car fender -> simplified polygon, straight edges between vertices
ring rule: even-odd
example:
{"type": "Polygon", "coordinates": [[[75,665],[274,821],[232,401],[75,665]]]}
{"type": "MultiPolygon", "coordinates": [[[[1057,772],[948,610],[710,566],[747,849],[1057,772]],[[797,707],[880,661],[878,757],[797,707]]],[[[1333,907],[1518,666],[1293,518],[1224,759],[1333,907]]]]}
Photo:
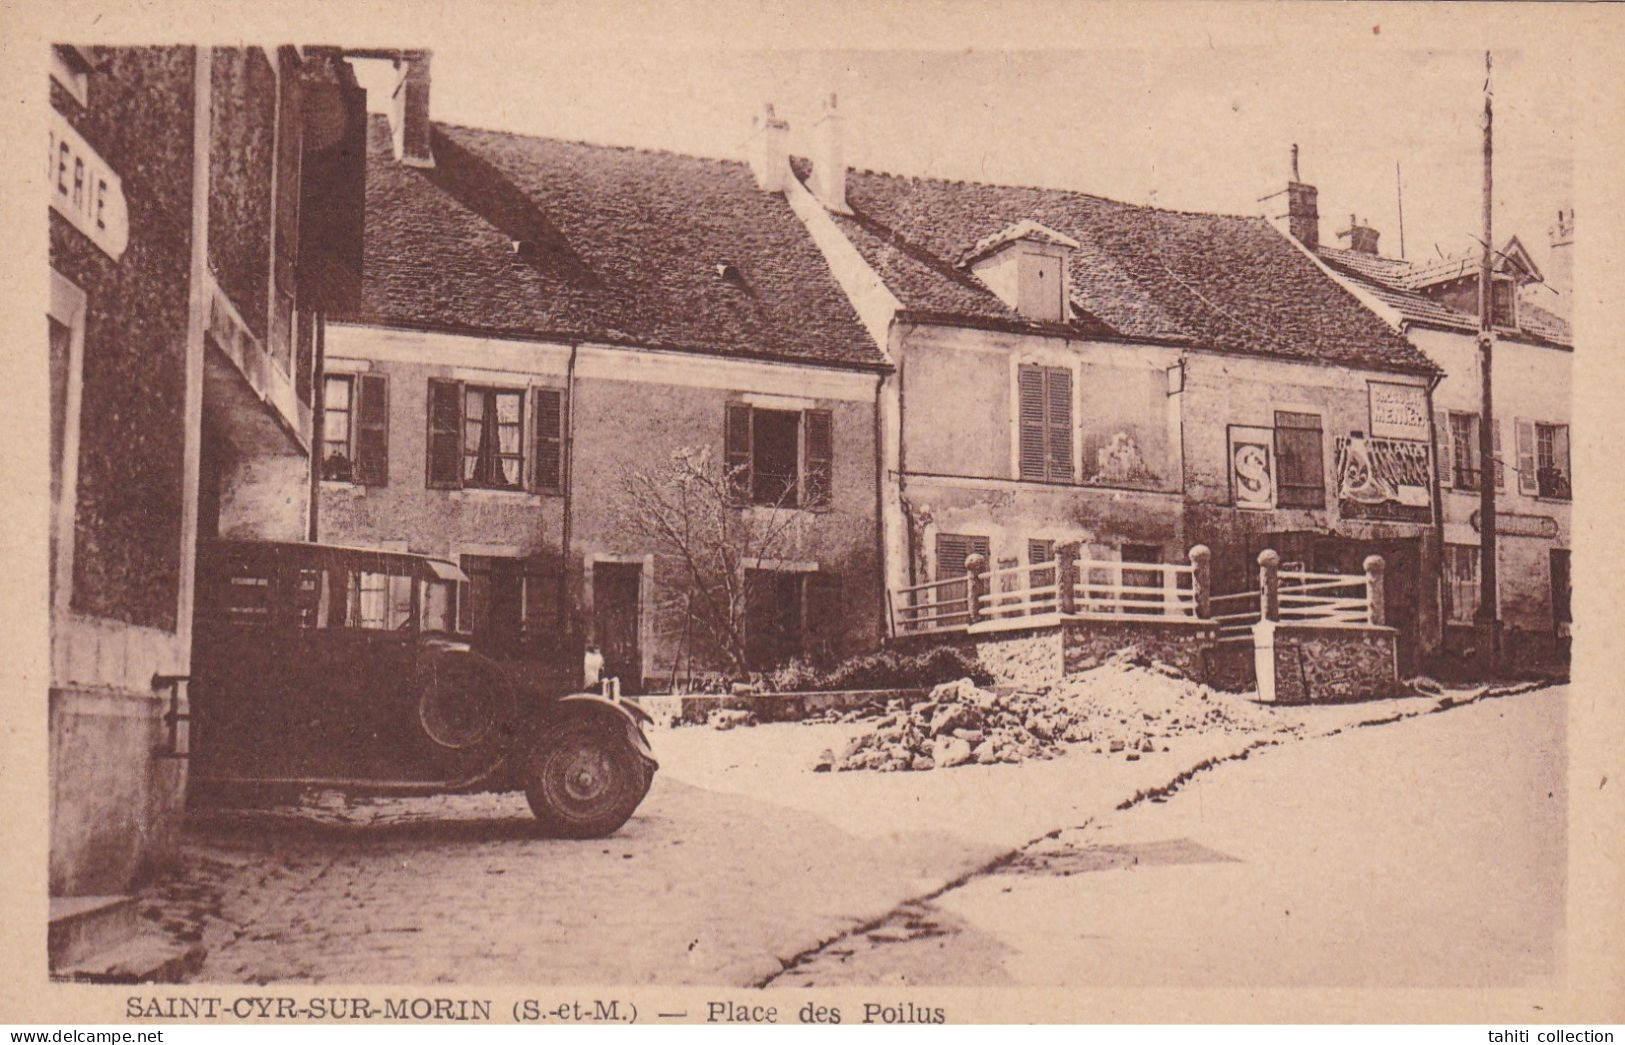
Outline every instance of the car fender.
{"type": "Polygon", "coordinates": [[[599,694],[582,692],[561,697],[556,703],[561,707],[568,705],[599,705],[612,711],[623,719],[629,728],[629,733],[641,755],[653,765],[658,765],[648,741],[641,728],[640,721],[653,721],[641,708],[629,707],[627,702],[614,700],[599,694]]]}

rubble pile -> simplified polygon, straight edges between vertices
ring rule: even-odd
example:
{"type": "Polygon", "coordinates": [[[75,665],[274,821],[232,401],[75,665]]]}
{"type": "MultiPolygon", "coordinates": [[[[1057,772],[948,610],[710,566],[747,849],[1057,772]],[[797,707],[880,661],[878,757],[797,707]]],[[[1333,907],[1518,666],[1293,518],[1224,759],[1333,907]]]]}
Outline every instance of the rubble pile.
{"type": "Polygon", "coordinates": [[[817,771],[848,770],[907,771],[1054,758],[1068,744],[1085,745],[1094,752],[1134,759],[1162,747],[1165,738],[1191,733],[1253,733],[1285,728],[1265,709],[1191,681],[1169,666],[1148,661],[1131,649],[1117,653],[1097,667],[1071,677],[1043,692],[1005,692],[980,688],[967,679],[935,686],[926,700],[892,708],[871,723],[840,752],[826,751],[815,766],[817,771]]]}

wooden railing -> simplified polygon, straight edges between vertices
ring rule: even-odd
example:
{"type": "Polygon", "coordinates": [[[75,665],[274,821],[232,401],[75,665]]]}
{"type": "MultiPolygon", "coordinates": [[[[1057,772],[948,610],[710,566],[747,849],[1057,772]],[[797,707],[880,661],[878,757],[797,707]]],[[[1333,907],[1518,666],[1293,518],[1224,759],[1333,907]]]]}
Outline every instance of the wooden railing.
{"type": "Polygon", "coordinates": [[[1364,574],[1344,574],[1280,569],[1279,554],[1268,549],[1259,556],[1259,589],[1210,597],[1214,620],[1219,623],[1219,642],[1251,642],[1253,626],[1263,620],[1296,623],[1379,625],[1385,623],[1384,598],[1384,562],[1378,555],[1366,559],[1364,574]]]}
{"type": "Polygon", "coordinates": [[[973,555],[966,561],[967,573],[890,591],[892,634],[900,636],[950,631],[990,622],[1015,620],[1057,613],[1075,617],[1118,618],[1123,616],[1197,618],[1206,614],[1203,598],[1208,559],[1205,547],[1192,548],[1190,564],[1160,564],[1078,558],[1078,544],[1058,547],[1055,561],[988,570],[983,556],[973,555]]]}

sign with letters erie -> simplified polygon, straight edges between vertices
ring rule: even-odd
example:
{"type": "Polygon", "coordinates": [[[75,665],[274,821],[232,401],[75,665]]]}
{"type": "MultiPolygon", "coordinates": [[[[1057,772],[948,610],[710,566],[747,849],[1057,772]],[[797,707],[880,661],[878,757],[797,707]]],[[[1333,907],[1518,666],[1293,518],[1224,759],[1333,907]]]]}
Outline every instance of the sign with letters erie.
{"type": "Polygon", "coordinates": [[[51,210],[58,213],[116,262],[121,258],[128,241],[128,212],[120,178],[59,112],[53,111],[49,128],[49,151],[46,171],[51,210]]]}
{"type": "Polygon", "coordinates": [[[1370,433],[1374,438],[1425,441],[1431,438],[1426,390],[1423,386],[1370,380],[1368,384],[1369,398],[1370,433]]]}
{"type": "Polygon", "coordinates": [[[1239,509],[1256,510],[1273,510],[1276,500],[1276,484],[1274,472],[1274,429],[1262,427],[1230,426],[1229,431],[1229,467],[1234,506],[1239,509]]]}

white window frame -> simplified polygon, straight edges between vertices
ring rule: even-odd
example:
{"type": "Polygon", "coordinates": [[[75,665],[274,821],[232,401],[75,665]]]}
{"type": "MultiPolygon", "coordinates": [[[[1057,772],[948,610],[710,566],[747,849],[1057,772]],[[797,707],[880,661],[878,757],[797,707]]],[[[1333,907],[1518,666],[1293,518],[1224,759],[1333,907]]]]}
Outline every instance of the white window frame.
{"type": "Polygon", "coordinates": [[[50,77],[58,83],[82,106],[88,108],[88,76],[85,68],[76,66],[69,56],[77,58],[82,65],[88,67],[89,63],[79,48],[68,45],[52,45],[51,51],[50,77]]]}

